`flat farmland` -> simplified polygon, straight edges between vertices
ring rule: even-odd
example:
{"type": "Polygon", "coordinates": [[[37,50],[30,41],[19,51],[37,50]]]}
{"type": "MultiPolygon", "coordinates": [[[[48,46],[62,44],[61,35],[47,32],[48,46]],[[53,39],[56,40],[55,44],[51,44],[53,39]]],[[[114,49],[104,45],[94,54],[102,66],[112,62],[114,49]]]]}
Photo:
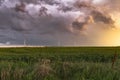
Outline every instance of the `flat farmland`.
{"type": "Polygon", "coordinates": [[[120,47],[18,47],[14,48],[0,48],[0,79],[3,80],[120,80],[120,47]]]}

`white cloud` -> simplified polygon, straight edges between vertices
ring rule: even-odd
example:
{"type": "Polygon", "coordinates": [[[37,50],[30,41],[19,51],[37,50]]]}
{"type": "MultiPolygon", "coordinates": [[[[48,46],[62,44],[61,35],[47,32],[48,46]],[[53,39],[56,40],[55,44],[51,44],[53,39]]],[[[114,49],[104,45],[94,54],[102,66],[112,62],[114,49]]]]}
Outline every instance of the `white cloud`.
{"type": "Polygon", "coordinates": [[[1,4],[2,6],[0,7],[8,7],[6,8],[16,7],[14,6],[20,2],[17,0],[3,0],[5,1],[1,4]]]}
{"type": "Polygon", "coordinates": [[[29,14],[34,15],[32,14],[36,14],[40,11],[38,10],[42,7],[40,5],[36,5],[31,3],[32,4],[27,4],[26,9],[29,13],[29,14]]]}
{"type": "Polygon", "coordinates": [[[107,0],[93,0],[93,2],[92,0],[93,4],[97,5],[101,4],[99,5],[104,4],[105,4],[109,1],[107,0]]]}

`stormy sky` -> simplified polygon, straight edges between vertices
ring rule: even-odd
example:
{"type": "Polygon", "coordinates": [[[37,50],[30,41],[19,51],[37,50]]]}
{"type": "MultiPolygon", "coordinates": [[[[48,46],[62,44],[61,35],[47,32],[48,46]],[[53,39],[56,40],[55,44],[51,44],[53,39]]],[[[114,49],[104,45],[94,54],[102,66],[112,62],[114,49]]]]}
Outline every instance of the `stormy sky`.
{"type": "MultiPolygon", "coordinates": [[[[0,0],[0,44],[19,45],[23,45],[25,40],[27,45],[36,45],[57,46],[92,46],[96,45],[97,46],[108,45],[112,46],[118,44],[119,42],[115,44],[110,44],[116,40],[114,40],[110,42],[109,39],[113,38],[112,37],[108,37],[112,34],[114,34],[113,36],[120,34],[119,31],[120,27],[120,18],[119,20],[120,14],[120,8],[119,3],[120,5],[120,0],[0,0]],[[113,33],[116,32],[117,30],[117,33],[113,33]]],[[[114,37],[117,39],[119,38],[114,37]]]]}

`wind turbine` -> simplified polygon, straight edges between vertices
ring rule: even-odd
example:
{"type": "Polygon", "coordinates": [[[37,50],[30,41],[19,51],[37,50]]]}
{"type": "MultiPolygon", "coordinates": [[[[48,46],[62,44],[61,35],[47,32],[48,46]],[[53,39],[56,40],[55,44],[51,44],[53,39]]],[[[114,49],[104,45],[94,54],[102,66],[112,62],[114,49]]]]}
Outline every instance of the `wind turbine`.
{"type": "Polygon", "coordinates": [[[29,30],[27,30],[23,31],[25,30],[21,31],[21,32],[23,39],[22,38],[23,42],[23,46],[26,47],[29,45],[28,41],[28,37],[30,33],[29,30]]]}
{"type": "Polygon", "coordinates": [[[73,43],[74,46],[77,46],[77,44],[75,40],[73,43]]]}
{"type": "Polygon", "coordinates": [[[27,41],[24,31],[23,34],[23,40],[24,38],[23,44],[25,48],[27,45],[27,41]]]}
{"type": "Polygon", "coordinates": [[[61,43],[59,39],[58,40],[57,45],[60,46],[61,46],[61,43]]]}

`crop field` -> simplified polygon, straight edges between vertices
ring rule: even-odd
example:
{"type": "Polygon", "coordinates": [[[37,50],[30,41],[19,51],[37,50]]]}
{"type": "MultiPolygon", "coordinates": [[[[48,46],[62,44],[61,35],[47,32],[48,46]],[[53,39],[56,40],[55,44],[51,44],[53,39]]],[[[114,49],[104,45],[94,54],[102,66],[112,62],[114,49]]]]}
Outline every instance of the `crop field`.
{"type": "Polygon", "coordinates": [[[18,48],[0,48],[0,80],[120,80],[120,47],[20,47],[18,48]]]}

